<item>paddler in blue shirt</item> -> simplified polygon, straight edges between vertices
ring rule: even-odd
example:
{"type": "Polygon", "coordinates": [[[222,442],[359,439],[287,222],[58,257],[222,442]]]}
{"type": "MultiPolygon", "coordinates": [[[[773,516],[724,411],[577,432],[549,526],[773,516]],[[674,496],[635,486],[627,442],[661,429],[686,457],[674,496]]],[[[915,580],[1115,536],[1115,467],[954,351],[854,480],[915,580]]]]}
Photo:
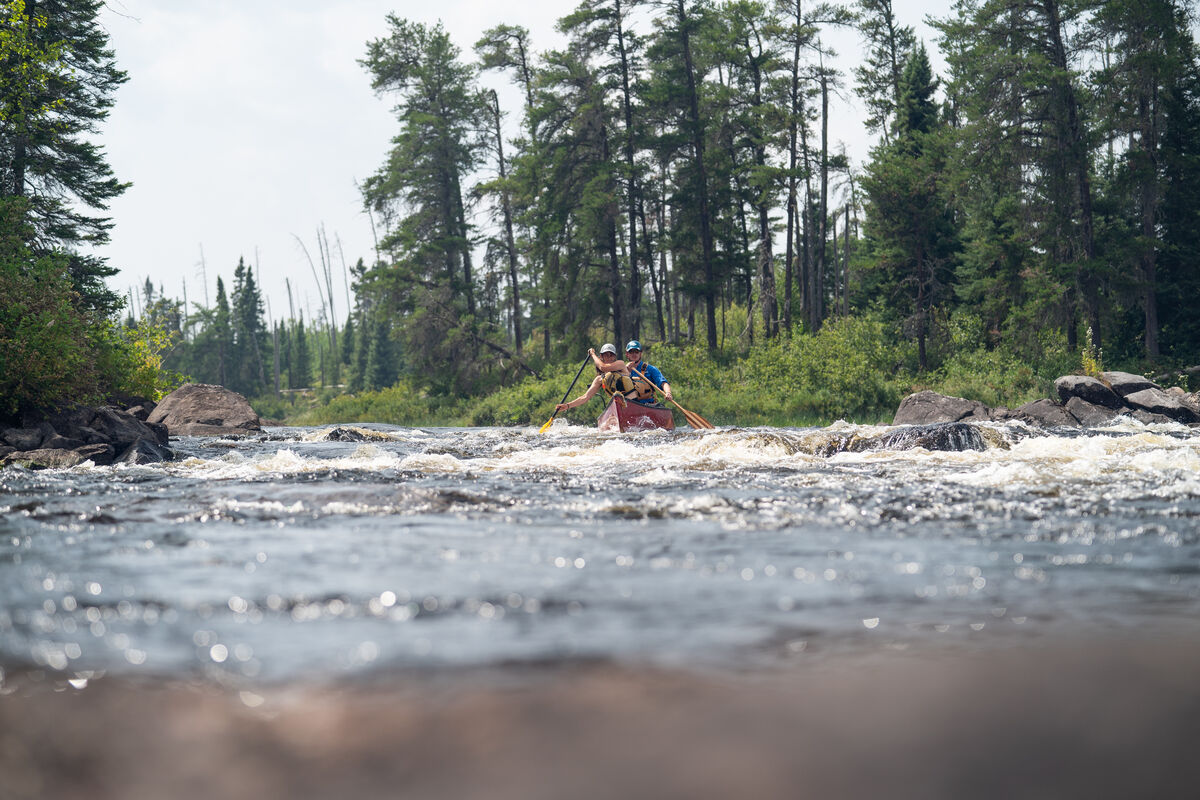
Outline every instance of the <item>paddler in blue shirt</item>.
{"type": "Polygon", "coordinates": [[[613,360],[596,368],[603,372],[617,372],[626,371],[632,378],[636,395],[630,399],[646,405],[655,404],[654,389],[648,384],[652,383],[659,388],[668,400],[673,400],[671,388],[659,369],[642,361],[642,347],[639,340],[630,340],[626,346],[626,361],[613,360]]]}

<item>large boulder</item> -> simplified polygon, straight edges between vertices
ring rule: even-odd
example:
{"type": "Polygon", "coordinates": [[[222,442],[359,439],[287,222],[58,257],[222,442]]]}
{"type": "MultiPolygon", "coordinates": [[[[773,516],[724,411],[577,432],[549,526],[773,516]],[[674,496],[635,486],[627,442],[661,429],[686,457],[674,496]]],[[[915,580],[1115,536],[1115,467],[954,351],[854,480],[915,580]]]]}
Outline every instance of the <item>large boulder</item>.
{"type": "Polygon", "coordinates": [[[1077,397],[1070,397],[1065,404],[1064,408],[1081,424],[1088,427],[1104,425],[1117,417],[1120,412],[1110,408],[1090,403],[1077,397]]]}
{"type": "Polygon", "coordinates": [[[1018,417],[1046,428],[1065,427],[1079,427],[1079,420],[1074,416],[1063,406],[1048,399],[1041,399],[1023,405],[1016,410],[1018,417]]]}
{"type": "Polygon", "coordinates": [[[1124,399],[1127,405],[1133,408],[1164,416],[1176,421],[1186,423],[1200,422],[1200,415],[1185,403],[1183,397],[1165,392],[1156,388],[1150,388],[1128,394],[1124,399]]]}
{"type": "Polygon", "coordinates": [[[1111,388],[1099,379],[1090,376],[1068,375],[1055,379],[1055,387],[1059,395],[1060,400],[1065,403],[1072,397],[1076,397],[1094,405],[1115,409],[1120,409],[1123,404],[1120,396],[1111,388]]]}
{"type": "Polygon", "coordinates": [[[970,419],[977,420],[988,420],[991,416],[988,407],[977,401],[942,395],[932,391],[926,390],[906,396],[901,403],[893,419],[892,425],[926,425],[935,423],[956,422],[970,419]]]}
{"type": "Polygon", "coordinates": [[[1102,378],[1116,394],[1123,398],[1133,393],[1148,389],[1156,389],[1160,387],[1149,379],[1143,376],[1119,371],[1107,371],[1102,373],[1102,378]]]}
{"type": "Polygon", "coordinates": [[[245,435],[262,431],[261,420],[242,395],[221,386],[189,383],[182,386],[163,398],[147,419],[148,424],[164,423],[172,436],[220,436],[245,435]]]}

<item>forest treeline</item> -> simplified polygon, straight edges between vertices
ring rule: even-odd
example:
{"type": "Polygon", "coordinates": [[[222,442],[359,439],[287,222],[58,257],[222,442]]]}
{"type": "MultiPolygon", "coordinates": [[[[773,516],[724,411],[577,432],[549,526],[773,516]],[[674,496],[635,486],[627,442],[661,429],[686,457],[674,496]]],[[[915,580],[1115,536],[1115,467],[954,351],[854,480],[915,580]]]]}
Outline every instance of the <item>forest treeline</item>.
{"type": "Polygon", "coordinates": [[[109,202],[128,188],[113,173],[95,136],[113,103],[113,92],[128,79],[108,47],[108,35],[97,19],[103,0],[3,0],[0,4],[0,422],[70,403],[90,403],[130,396],[157,398],[176,378],[162,369],[162,356],[173,342],[170,332],[148,326],[121,326],[118,319],[123,300],[105,283],[118,270],[89,251],[106,242],[113,222],[105,214],[109,202]]]}
{"type": "Polygon", "coordinates": [[[948,18],[931,20],[937,40],[922,43],[888,0],[830,3],[587,0],[557,22],[568,45],[547,51],[522,28],[499,24],[474,43],[455,43],[441,26],[390,16],[361,61],[377,93],[396,110],[397,136],[361,191],[377,230],[378,250],[354,271],[354,306],[345,320],[293,320],[271,334],[300,377],[316,363],[352,390],[383,388],[404,375],[429,393],[456,397],[483,393],[579,354],[602,339],[700,344],[710,352],[747,352],[755,342],[815,334],[832,318],[873,315],[912,346],[914,375],[938,369],[967,318],[966,344],[1018,354],[1037,363],[1060,338],[1074,352],[1090,337],[1112,363],[1157,365],[1200,361],[1200,228],[1196,222],[1200,167],[1200,86],[1191,5],[1173,1],[963,0],[948,18]],[[867,163],[856,167],[841,150],[829,118],[849,90],[868,111],[865,123],[877,140],[867,163]],[[837,72],[827,41],[834,28],[854,28],[863,46],[853,73],[837,72]],[[515,84],[511,108],[487,84],[494,73],[515,84]],[[948,74],[934,75],[927,49],[939,49],[948,74]],[[306,364],[297,361],[301,329],[308,335],[306,364]]]}
{"type": "Polygon", "coordinates": [[[146,281],[135,326],[166,328],[180,340],[166,364],[198,380],[225,383],[247,394],[331,384],[355,393],[401,384],[430,397],[463,398],[547,376],[603,340],[643,339],[679,356],[698,350],[714,371],[765,352],[820,352],[800,342],[845,319],[862,322],[838,330],[875,330],[892,361],[877,367],[920,382],[969,349],[979,360],[1057,366],[1088,343],[1111,364],[1162,369],[1200,361],[1200,228],[1195,195],[1200,187],[1200,71],[1195,52],[1193,4],[1171,0],[959,0],[948,17],[930,20],[936,40],[923,43],[889,0],[829,3],[686,0],[586,0],[557,22],[567,45],[549,50],[521,27],[497,24],[475,42],[454,42],[442,26],[389,15],[361,58],[366,79],[396,114],[396,136],[361,192],[376,232],[377,249],[351,267],[335,265],[320,235],[313,270],[320,310],[268,323],[252,268],[241,262],[212,307],[186,307],[146,281]],[[861,166],[846,157],[830,118],[853,91],[876,143],[861,166]],[[827,41],[846,28],[861,42],[858,66],[839,72],[827,41]],[[353,308],[334,308],[338,277],[352,285],[353,308]],[[934,75],[928,48],[940,51],[946,74],[934,75]],[[515,91],[496,92],[496,80],[510,81],[515,91]]]}

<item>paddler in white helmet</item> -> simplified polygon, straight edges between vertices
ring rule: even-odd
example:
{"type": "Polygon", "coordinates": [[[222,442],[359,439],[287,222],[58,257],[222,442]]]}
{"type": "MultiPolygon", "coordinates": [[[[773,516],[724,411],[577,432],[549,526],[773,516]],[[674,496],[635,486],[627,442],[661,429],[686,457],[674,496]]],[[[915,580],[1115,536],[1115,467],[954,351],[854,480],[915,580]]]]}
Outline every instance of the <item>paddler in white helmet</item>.
{"type": "Polygon", "coordinates": [[[611,364],[618,363],[617,358],[618,353],[615,345],[611,343],[604,343],[598,354],[593,347],[588,351],[593,360],[597,374],[585,392],[574,400],[556,405],[556,412],[574,408],[584,404],[603,388],[608,398],[617,399],[617,403],[623,403],[627,397],[632,398],[636,396],[636,388],[628,370],[623,367],[615,370],[611,368],[611,364]]]}

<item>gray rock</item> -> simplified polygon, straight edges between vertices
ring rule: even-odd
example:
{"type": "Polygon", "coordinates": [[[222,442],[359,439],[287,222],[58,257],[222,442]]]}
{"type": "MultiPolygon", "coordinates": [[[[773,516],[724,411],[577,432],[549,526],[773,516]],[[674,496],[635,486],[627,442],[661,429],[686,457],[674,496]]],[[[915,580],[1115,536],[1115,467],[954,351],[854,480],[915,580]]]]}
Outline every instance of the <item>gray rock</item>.
{"type": "Polygon", "coordinates": [[[4,466],[19,465],[31,470],[43,469],[66,468],[78,465],[86,459],[81,455],[71,450],[51,449],[38,449],[30,451],[22,451],[14,452],[5,457],[4,466]]]}
{"type": "Polygon", "coordinates": [[[1185,423],[1200,422],[1200,415],[1186,405],[1180,397],[1169,394],[1159,389],[1144,389],[1130,394],[1125,397],[1125,403],[1130,407],[1165,416],[1173,420],[1185,423]]]}
{"type": "Polygon", "coordinates": [[[381,432],[357,427],[339,426],[324,431],[317,436],[319,440],[327,441],[348,442],[387,441],[392,441],[393,437],[381,432]]]}
{"type": "Polygon", "coordinates": [[[77,439],[69,438],[62,436],[57,433],[54,433],[44,439],[41,445],[41,449],[55,449],[74,450],[85,445],[84,441],[77,439]]]}
{"type": "Polygon", "coordinates": [[[173,456],[172,451],[159,445],[155,438],[141,438],[132,443],[114,459],[112,463],[135,464],[148,464],[171,460],[173,456]]]}
{"type": "Polygon", "coordinates": [[[921,448],[933,451],[962,451],[969,450],[982,451],[988,449],[988,443],[978,427],[962,422],[954,422],[906,427],[878,437],[865,438],[853,440],[848,449],[858,452],[872,450],[906,450],[921,448]]]}
{"type": "Polygon", "coordinates": [[[1159,388],[1157,384],[1143,376],[1125,372],[1113,371],[1102,373],[1102,378],[1118,396],[1124,397],[1130,394],[1147,389],[1159,388]]]}
{"type": "Polygon", "coordinates": [[[1076,375],[1061,376],[1055,380],[1055,387],[1059,395],[1060,400],[1065,403],[1072,397],[1077,397],[1092,404],[1115,409],[1123,407],[1121,397],[1103,382],[1093,377],[1076,375]]]}
{"type": "Polygon", "coordinates": [[[94,465],[101,466],[106,466],[113,462],[115,451],[111,445],[104,443],[98,443],[94,444],[88,444],[74,449],[74,452],[80,455],[86,460],[90,460],[94,465]]]}
{"type": "Polygon", "coordinates": [[[1161,414],[1152,413],[1141,409],[1136,409],[1127,412],[1127,415],[1145,424],[1172,424],[1176,421],[1161,414]]]}
{"type": "Polygon", "coordinates": [[[29,451],[36,450],[40,445],[43,438],[42,432],[35,428],[9,428],[0,433],[0,439],[18,451],[29,451]]]}
{"type": "Polygon", "coordinates": [[[145,422],[156,407],[155,403],[149,401],[126,409],[126,411],[141,421],[145,422]]]}
{"type": "Polygon", "coordinates": [[[4,462],[5,457],[12,453],[17,452],[16,449],[8,445],[0,444],[0,464],[1,466],[4,462]]]}
{"type": "Polygon", "coordinates": [[[159,444],[165,446],[169,445],[169,429],[164,423],[157,423],[145,422],[146,426],[153,431],[159,444]]]}
{"type": "Polygon", "coordinates": [[[156,434],[144,423],[125,411],[109,407],[98,408],[89,426],[101,436],[104,441],[113,445],[118,451],[141,439],[157,439],[156,434]]]}
{"type": "Polygon", "coordinates": [[[1017,415],[1024,420],[1049,428],[1060,427],[1079,427],[1079,421],[1065,407],[1048,399],[1041,399],[1023,405],[1016,410],[1017,415]]]}
{"type": "Polygon", "coordinates": [[[150,415],[147,422],[165,424],[172,435],[218,436],[243,435],[262,432],[260,419],[243,396],[224,387],[204,384],[185,384],[164,398],[150,415]]]}
{"type": "Polygon", "coordinates": [[[985,405],[977,401],[943,395],[928,390],[908,395],[901,403],[893,419],[892,425],[926,425],[935,423],[956,422],[969,418],[974,419],[990,419],[990,411],[985,405]]]}
{"type": "Polygon", "coordinates": [[[1072,397],[1065,403],[1065,409],[1083,425],[1089,427],[1102,425],[1116,418],[1120,414],[1116,410],[1093,404],[1076,397],[1072,397]]]}

